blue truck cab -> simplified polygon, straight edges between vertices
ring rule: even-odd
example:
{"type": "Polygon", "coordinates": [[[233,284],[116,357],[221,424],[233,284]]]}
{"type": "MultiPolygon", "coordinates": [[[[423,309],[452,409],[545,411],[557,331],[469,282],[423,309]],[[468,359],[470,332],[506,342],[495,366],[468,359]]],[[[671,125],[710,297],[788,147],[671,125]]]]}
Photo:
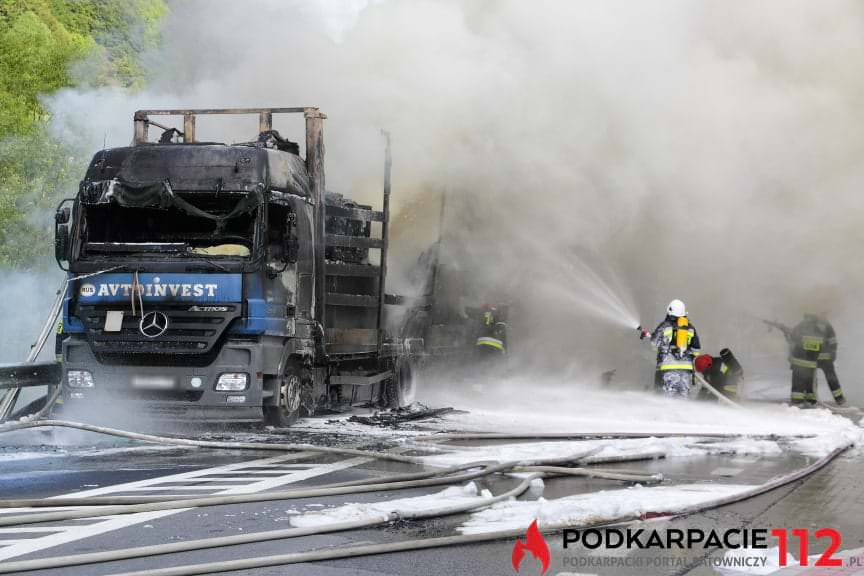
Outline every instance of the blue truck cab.
{"type": "Polygon", "coordinates": [[[76,196],[57,210],[55,254],[69,276],[56,347],[64,372],[62,387],[65,408],[84,405],[95,398],[142,409],[167,418],[185,420],[266,422],[283,427],[322,408],[343,409],[359,404],[398,406],[411,402],[416,380],[410,351],[388,334],[386,308],[399,300],[385,294],[389,212],[389,140],[387,148],[383,208],[381,212],[324,189],[323,115],[317,108],[279,108],[273,109],[145,110],[134,114],[135,136],[132,146],[101,150],[94,155],[76,196]],[[194,120],[203,114],[256,114],[260,122],[256,140],[232,145],[196,141],[194,120]],[[304,115],[306,128],[305,159],[298,144],[285,139],[272,129],[272,115],[280,113],[304,115]],[[182,116],[183,131],[155,123],[153,116],[182,116]],[[165,130],[157,143],[149,140],[151,126],[165,130]]]}

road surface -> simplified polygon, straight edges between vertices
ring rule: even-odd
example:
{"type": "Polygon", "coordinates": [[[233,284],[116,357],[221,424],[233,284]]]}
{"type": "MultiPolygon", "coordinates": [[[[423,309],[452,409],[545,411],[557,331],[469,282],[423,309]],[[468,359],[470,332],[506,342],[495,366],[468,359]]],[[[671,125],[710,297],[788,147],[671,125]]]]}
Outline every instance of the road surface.
{"type": "MultiPolygon", "coordinates": [[[[100,440],[87,436],[75,446],[59,449],[50,446],[51,435],[34,431],[47,445],[28,445],[20,433],[0,455],[0,493],[5,498],[66,496],[235,494],[331,483],[419,470],[418,466],[357,457],[319,456],[303,459],[306,455],[139,446],[124,442],[100,440]]],[[[400,491],[148,513],[0,529],[0,562],[96,551],[285,528],[293,515],[358,502],[366,502],[436,493],[442,487],[400,491]]],[[[859,484],[863,466],[860,454],[843,457],[808,479],[749,501],[677,520],[650,523],[651,528],[685,527],[724,528],[833,527],[843,535],[842,550],[864,547],[864,495],[859,484]]],[[[467,514],[431,520],[399,523],[377,528],[40,572],[47,575],[100,575],[184,564],[261,556],[361,543],[388,542],[455,534],[467,514]]],[[[515,573],[511,565],[512,540],[299,565],[264,568],[235,574],[278,575],[377,575],[416,574],[497,576],[515,573]]],[[[547,536],[553,562],[547,574],[718,574],[701,562],[710,555],[701,550],[612,552],[562,548],[560,536],[547,536]],[[652,560],[675,557],[675,568],[649,565],[652,560]],[[632,566],[607,565],[624,555],[632,566]]],[[[800,454],[785,453],[778,455],[712,455],[628,463],[624,468],[663,473],[669,485],[697,482],[756,484],[804,465],[812,460],[800,454]]],[[[365,434],[341,435],[330,431],[320,418],[311,428],[294,430],[207,434],[212,436],[286,440],[358,447],[397,448],[402,437],[371,426],[365,434]]],[[[572,494],[621,489],[620,482],[595,479],[548,479],[542,497],[550,500],[572,494]]],[[[514,485],[512,478],[486,480],[482,485],[497,494],[514,485]]],[[[519,574],[540,574],[539,564],[525,561],[519,574]]],[[[815,542],[810,553],[821,552],[823,542],[815,542]]],[[[1,516],[21,511],[3,510],[1,516]]],[[[522,498],[539,498],[535,492],[522,498]]]]}

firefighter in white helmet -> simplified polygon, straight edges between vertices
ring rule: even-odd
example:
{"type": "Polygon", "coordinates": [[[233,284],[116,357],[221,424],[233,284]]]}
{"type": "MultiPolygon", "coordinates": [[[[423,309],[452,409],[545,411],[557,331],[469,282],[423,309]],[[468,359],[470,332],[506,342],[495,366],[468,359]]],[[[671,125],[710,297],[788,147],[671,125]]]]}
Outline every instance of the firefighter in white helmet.
{"type": "Polygon", "coordinates": [[[666,317],[652,333],[640,327],[640,338],[646,338],[650,336],[652,345],[657,349],[657,366],[655,374],[655,386],[658,391],[673,397],[687,397],[693,384],[694,358],[700,355],[700,341],[694,326],[689,321],[685,304],[681,300],[675,299],[668,305],[666,317]]]}

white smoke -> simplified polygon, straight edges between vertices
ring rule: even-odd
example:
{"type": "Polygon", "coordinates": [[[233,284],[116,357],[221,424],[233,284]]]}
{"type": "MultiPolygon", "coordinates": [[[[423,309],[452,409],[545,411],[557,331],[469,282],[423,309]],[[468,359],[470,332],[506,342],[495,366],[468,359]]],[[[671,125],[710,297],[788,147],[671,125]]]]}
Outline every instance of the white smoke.
{"type": "MultiPolygon", "coordinates": [[[[519,307],[521,350],[559,370],[576,363],[589,370],[631,366],[651,371],[633,331],[603,320],[603,286],[577,270],[588,262],[611,286],[619,276],[615,301],[632,304],[647,325],[659,321],[670,298],[685,299],[708,352],[728,345],[753,362],[767,355],[782,375],[785,349],[780,335],[767,335],[757,316],[795,322],[803,307],[831,305],[841,342],[841,376],[854,396],[851,376],[864,367],[851,353],[864,316],[860,293],[864,274],[855,263],[864,235],[857,218],[864,200],[856,191],[864,175],[862,162],[864,106],[864,6],[852,0],[772,0],[756,3],[621,0],[588,2],[491,0],[345,2],[342,10],[329,3],[194,1],[175,2],[166,23],[164,47],[151,57],[153,78],[146,90],[131,94],[120,90],[66,91],[49,100],[58,129],[92,139],[94,148],[129,143],[132,113],[136,108],[319,105],[329,116],[326,126],[328,188],[372,201],[379,197],[382,157],[381,126],[393,132],[395,207],[425,207],[394,239],[434,238],[438,215],[436,203],[417,200],[445,189],[470,200],[471,209],[453,218],[453,238],[461,243],[462,264],[519,307]]],[[[199,125],[199,138],[226,138],[227,125],[199,125]]],[[[297,140],[299,125],[276,126],[297,140]]],[[[243,137],[254,137],[254,118],[243,137]]]]}

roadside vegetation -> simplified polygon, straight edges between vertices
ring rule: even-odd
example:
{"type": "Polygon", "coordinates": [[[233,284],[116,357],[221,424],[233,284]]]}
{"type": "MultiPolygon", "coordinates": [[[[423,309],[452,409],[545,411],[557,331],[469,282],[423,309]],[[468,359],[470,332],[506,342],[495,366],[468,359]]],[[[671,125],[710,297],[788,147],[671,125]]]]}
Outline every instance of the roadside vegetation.
{"type": "Polygon", "coordinates": [[[0,267],[30,268],[51,252],[53,244],[52,208],[64,197],[73,193],[89,158],[86,152],[76,147],[76,142],[60,141],[49,131],[50,113],[42,99],[65,88],[117,86],[134,90],[146,82],[146,68],[142,58],[159,44],[159,25],[168,7],[164,0],[0,0],[0,267]]]}

